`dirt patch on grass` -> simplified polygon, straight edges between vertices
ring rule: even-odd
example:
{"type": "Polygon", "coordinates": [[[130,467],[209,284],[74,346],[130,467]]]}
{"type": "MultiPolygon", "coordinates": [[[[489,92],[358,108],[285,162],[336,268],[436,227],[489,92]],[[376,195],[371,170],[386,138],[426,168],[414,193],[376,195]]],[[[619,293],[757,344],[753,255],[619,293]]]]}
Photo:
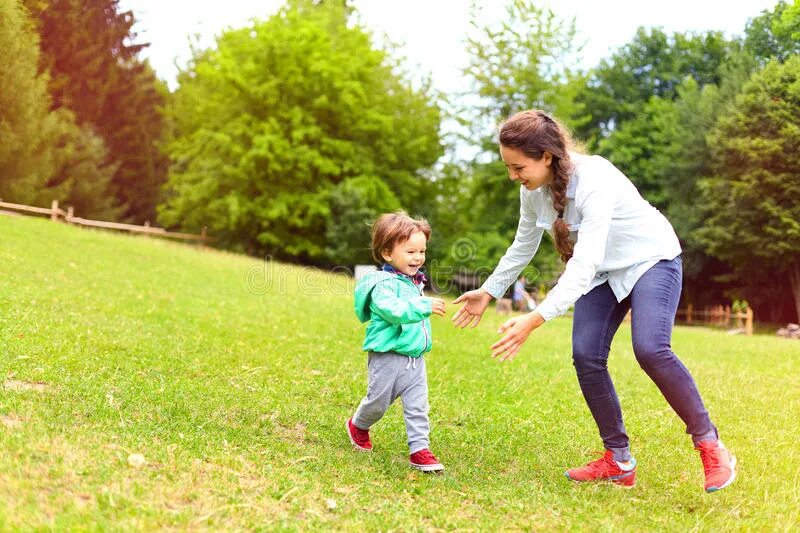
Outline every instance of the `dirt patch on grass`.
{"type": "Polygon", "coordinates": [[[11,430],[16,429],[22,426],[23,420],[13,414],[7,415],[0,415],[0,423],[6,428],[11,430]]]}
{"type": "Polygon", "coordinates": [[[3,383],[3,389],[19,392],[29,391],[44,392],[48,390],[48,384],[38,381],[30,381],[11,379],[6,379],[3,383]]]}
{"type": "Polygon", "coordinates": [[[288,442],[302,443],[307,440],[306,436],[307,424],[300,422],[292,426],[278,424],[274,427],[274,431],[277,436],[283,440],[290,441],[288,442]]]}

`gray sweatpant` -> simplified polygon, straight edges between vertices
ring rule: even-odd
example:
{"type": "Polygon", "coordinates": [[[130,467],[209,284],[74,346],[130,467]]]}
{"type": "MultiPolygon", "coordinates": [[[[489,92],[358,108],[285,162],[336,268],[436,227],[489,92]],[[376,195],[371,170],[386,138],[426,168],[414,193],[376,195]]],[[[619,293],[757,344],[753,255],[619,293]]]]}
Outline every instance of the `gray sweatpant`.
{"type": "Polygon", "coordinates": [[[353,424],[362,429],[367,430],[384,416],[390,405],[399,397],[402,401],[404,418],[407,432],[409,449],[411,454],[429,447],[429,436],[430,430],[428,414],[429,410],[427,381],[424,357],[411,359],[407,356],[391,352],[383,353],[370,352],[368,356],[368,387],[367,394],[362,400],[353,417],[353,424]]]}

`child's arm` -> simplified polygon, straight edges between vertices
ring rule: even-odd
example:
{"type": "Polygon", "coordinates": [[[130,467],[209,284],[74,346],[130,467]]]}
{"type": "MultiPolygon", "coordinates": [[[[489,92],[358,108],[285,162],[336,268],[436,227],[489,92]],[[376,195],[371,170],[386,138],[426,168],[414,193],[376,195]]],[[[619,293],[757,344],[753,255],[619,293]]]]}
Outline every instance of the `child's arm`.
{"type": "Polygon", "coordinates": [[[391,324],[407,324],[419,322],[431,315],[433,311],[433,303],[431,298],[421,296],[408,299],[399,298],[389,283],[379,283],[372,289],[370,310],[391,324]]]}

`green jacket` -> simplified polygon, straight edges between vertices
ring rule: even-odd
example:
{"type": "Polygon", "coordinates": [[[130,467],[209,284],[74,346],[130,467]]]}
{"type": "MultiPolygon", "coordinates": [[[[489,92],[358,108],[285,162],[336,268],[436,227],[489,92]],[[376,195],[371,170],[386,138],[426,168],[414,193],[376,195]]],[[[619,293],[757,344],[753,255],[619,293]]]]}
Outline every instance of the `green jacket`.
{"type": "Polygon", "coordinates": [[[369,321],[362,349],[366,351],[383,352],[395,352],[417,358],[430,351],[432,344],[431,329],[429,317],[432,312],[432,303],[430,298],[423,296],[420,289],[410,280],[394,273],[382,271],[371,272],[360,279],[355,288],[355,312],[361,323],[369,321]]]}

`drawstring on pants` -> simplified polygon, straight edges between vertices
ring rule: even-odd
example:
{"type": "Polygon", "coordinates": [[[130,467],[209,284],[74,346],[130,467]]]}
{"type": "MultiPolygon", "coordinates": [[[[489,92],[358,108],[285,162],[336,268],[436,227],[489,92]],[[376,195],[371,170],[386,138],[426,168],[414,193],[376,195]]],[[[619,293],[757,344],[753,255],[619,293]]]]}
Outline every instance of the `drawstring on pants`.
{"type": "Polygon", "coordinates": [[[408,360],[407,364],[405,368],[407,370],[410,368],[416,369],[416,358],[412,358],[411,356],[408,356],[408,360]]]}

